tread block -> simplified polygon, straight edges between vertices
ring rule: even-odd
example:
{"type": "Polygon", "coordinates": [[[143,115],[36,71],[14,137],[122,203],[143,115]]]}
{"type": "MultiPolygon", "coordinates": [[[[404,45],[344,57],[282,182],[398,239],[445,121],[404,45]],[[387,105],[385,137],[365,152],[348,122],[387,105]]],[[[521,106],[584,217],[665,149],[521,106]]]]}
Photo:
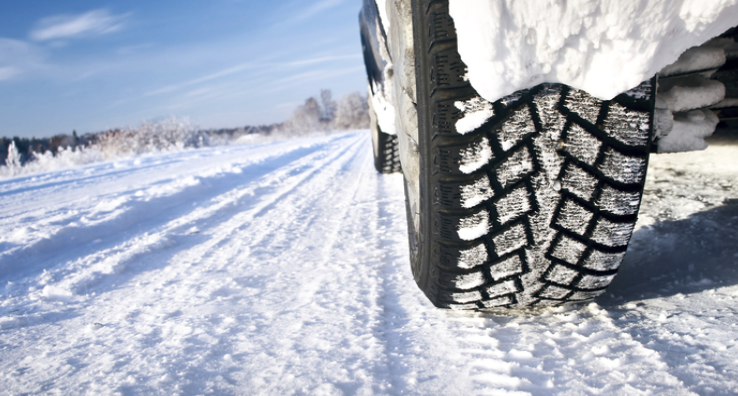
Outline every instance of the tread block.
{"type": "Polygon", "coordinates": [[[497,200],[494,205],[498,214],[498,222],[503,225],[521,217],[523,215],[531,211],[532,207],[530,200],[531,195],[527,188],[523,185],[497,200]]]}
{"type": "Polygon", "coordinates": [[[495,193],[486,174],[479,174],[475,179],[461,182],[439,182],[439,187],[436,193],[436,202],[446,208],[454,208],[452,209],[463,208],[468,209],[483,203],[494,197],[495,193]]]}
{"type": "Polygon", "coordinates": [[[552,300],[542,299],[530,305],[537,307],[537,308],[548,307],[554,307],[559,306],[563,304],[563,302],[559,300],[552,300]]]}
{"type": "Polygon", "coordinates": [[[557,108],[560,100],[562,88],[556,85],[544,84],[540,91],[534,94],[533,100],[538,110],[538,116],[540,120],[543,131],[548,136],[550,140],[555,141],[560,139],[564,126],[566,122],[566,118],[557,108]]]}
{"type": "Polygon", "coordinates": [[[604,293],[604,290],[601,290],[597,291],[579,291],[574,293],[570,296],[568,298],[569,300],[578,301],[582,301],[594,299],[596,297],[604,293]]]}
{"type": "Polygon", "coordinates": [[[503,231],[492,237],[495,252],[499,258],[500,257],[512,252],[523,247],[529,243],[527,237],[526,228],[523,223],[519,223],[503,231]]]}
{"type": "Polygon", "coordinates": [[[494,191],[490,184],[487,174],[483,175],[472,183],[466,183],[459,186],[460,190],[460,202],[462,207],[467,208],[471,208],[494,197],[494,191]]]}
{"type": "Polygon", "coordinates": [[[378,147],[377,146],[378,155],[374,158],[375,168],[378,172],[385,174],[393,173],[401,171],[401,166],[399,148],[399,140],[397,135],[390,135],[380,131],[377,141],[378,147]]]}
{"type": "Polygon", "coordinates": [[[485,289],[490,298],[494,298],[509,294],[515,293],[521,291],[520,287],[514,280],[510,279],[490,286],[485,289]]]}
{"type": "Polygon", "coordinates": [[[566,262],[572,265],[576,265],[588,247],[584,244],[576,240],[563,235],[557,240],[553,246],[551,256],[566,262]]]}
{"type": "Polygon", "coordinates": [[[588,165],[594,165],[598,155],[599,150],[602,145],[601,141],[587,131],[578,124],[572,123],[566,133],[564,146],[564,150],[572,156],[582,162],[588,165]]]}
{"type": "Polygon", "coordinates": [[[652,81],[648,80],[643,82],[637,86],[623,93],[625,95],[633,99],[647,102],[651,100],[653,90],[652,81]]]}
{"type": "Polygon", "coordinates": [[[501,186],[505,188],[516,183],[532,173],[534,169],[533,157],[531,155],[530,150],[527,146],[523,146],[498,166],[494,171],[501,186]]]}
{"type": "Polygon", "coordinates": [[[611,137],[627,145],[634,146],[644,147],[648,144],[649,135],[643,132],[649,130],[650,117],[650,113],[642,111],[632,110],[625,107],[613,101],[609,108],[607,115],[603,121],[604,131],[611,137]]]}
{"type": "Polygon", "coordinates": [[[489,256],[486,246],[482,243],[466,249],[446,246],[440,246],[440,251],[439,258],[442,266],[448,268],[458,268],[464,270],[468,270],[482,265],[488,260],[489,256]]]}
{"type": "Polygon", "coordinates": [[[512,296],[504,296],[502,297],[496,298],[488,300],[482,301],[481,304],[486,308],[495,308],[507,305],[513,304],[514,300],[512,296]]]}
{"type": "Polygon", "coordinates": [[[570,285],[574,279],[579,275],[579,272],[560,264],[556,264],[553,268],[549,270],[547,275],[545,277],[546,280],[559,285],[570,285]]]}
{"type": "Polygon", "coordinates": [[[432,127],[433,125],[435,135],[454,135],[457,133],[455,123],[461,118],[462,114],[460,110],[456,108],[454,104],[455,100],[448,100],[444,101],[439,101],[435,103],[432,121],[432,127]]]}
{"type": "Polygon", "coordinates": [[[522,274],[525,269],[523,263],[523,261],[519,255],[513,255],[499,261],[490,265],[490,273],[492,280],[497,281],[512,276],[522,274]]]}
{"type": "Polygon", "coordinates": [[[592,275],[586,274],[577,282],[577,287],[583,289],[600,289],[608,286],[611,282],[615,275],[614,274],[601,276],[592,275]]]}
{"type": "MultiPolygon", "coordinates": [[[[444,225],[449,224],[454,228],[456,239],[460,241],[471,241],[480,238],[488,233],[491,227],[489,219],[491,218],[488,211],[483,209],[471,215],[461,216],[448,214],[443,216],[444,220],[444,225]]],[[[447,230],[444,234],[452,234],[451,230],[447,230]]],[[[451,240],[450,236],[448,239],[451,240]]]]}
{"type": "Polygon", "coordinates": [[[561,182],[561,187],[582,199],[589,202],[592,198],[598,183],[598,180],[591,174],[573,163],[569,163],[564,172],[561,182]]]}
{"type": "Polygon", "coordinates": [[[434,155],[433,166],[436,171],[448,174],[470,174],[480,169],[489,163],[494,157],[489,141],[485,136],[477,136],[475,140],[471,143],[448,146],[438,147],[434,155]]]}
{"type": "Polygon", "coordinates": [[[625,255],[625,251],[617,253],[612,253],[602,252],[598,250],[592,250],[588,256],[584,261],[583,266],[586,268],[598,271],[611,271],[617,269],[620,265],[625,255]]]}
{"type": "Polygon", "coordinates": [[[482,300],[483,296],[479,291],[468,291],[470,292],[448,293],[443,294],[447,294],[444,299],[450,302],[462,304],[470,303],[482,300]]]}
{"type": "Polygon", "coordinates": [[[605,246],[614,247],[627,246],[629,241],[635,224],[631,222],[620,223],[612,222],[604,218],[598,218],[592,236],[592,240],[605,246]]]}
{"type": "Polygon", "coordinates": [[[624,216],[629,215],[633,215],[637,213],[640,203],[640,194],[637,192],[628,192],[622,191],[605,184],[596,203],[600,210],[616,215],[624,216]]]}
{"type": "Polygon", "coordinates": [[[547,285],[540,291],[537,294],[538,297],[550,299],[555,299],[559,300],[564,298],[572,291],[570,290],[559,286],[553,285],[547,285]]]}
{"type": "Polygon", "coordinates": [[[512,112],[507,118],[502,121],[499,128],[495,129],[492,133],[498,138],[499,143],[503,150],[507,151],[514,147],[519,142],[527,136],[534,134],[536,131],[531,115],[530,106],[524,105],[512,112]]]}
{"type": "Polygon", "coordinates": [[[591,220],[594,216],[594,214],[574,201],[567,199],[562,206],[556,219],[556,224],[564,228],[565,229],[580,235],[584,235],[591,220]]]}
{"type": "Polygon", "coordinates": [[[605,152],[603,161],[598,168],[605,176],[615,181],[625,184],[640,184],[645,176],[646,164],[646,158],[629,156],[621,153],[609,147],[605,152]]]}
{"type": "Polygon", "coordinates": [[[455,274],[445,271],[441,271],[441,275],[438,282],[440,286],[457,290],[464,291],[476,288],[485,284],[486,282],[484,274],[480,269],[476,271],[464,274],[455,274]]]}
{"type": "Polygon", "coordinates": [[[570,89],[566,96],[565,103],[565,107],[570,111],[593,125],[595,125],[601,109],[603,101],[589,95],[583,91],[575,89],[570,89]]]}

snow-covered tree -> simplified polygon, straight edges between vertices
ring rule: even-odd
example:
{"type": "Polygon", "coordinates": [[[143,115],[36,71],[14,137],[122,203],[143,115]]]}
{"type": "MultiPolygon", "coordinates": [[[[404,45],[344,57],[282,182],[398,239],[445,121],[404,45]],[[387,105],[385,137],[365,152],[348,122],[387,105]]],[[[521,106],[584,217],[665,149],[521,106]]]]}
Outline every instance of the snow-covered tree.
{"type": "Polygon", "coordinates": [[[332,94],[331,90],[327,89],[323,89],[320,94],[321,100],[321,112],[320,121],[325,122],[330,122],[334,120],[336,111],[336,102],[332,98],[332,94]]]}
{"type": "Polygon", "coordinates": [[[338,102],[335,119],[333,121],[333,128],[337,130],[341,130],[364,129],[369,127],[369,110],[367,102],[367,97],[356,92],[354,92],[343,96],[338,102]]]}
{"type": "Polygon", "coordinates": [[[12,141],[8,148],[8,155],[6,159],[6,164],[10,173],[14,174],[22,167],[21,160],[21,155],[17,149],[14,141],[12,141]]]}

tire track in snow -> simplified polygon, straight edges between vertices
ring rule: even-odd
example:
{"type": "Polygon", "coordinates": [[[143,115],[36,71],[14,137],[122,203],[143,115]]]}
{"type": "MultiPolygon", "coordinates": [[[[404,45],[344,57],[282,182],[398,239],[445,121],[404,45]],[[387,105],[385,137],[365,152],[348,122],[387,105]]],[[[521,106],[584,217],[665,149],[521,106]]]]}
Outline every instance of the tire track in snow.
{"type": "MultiPolygon", "coordinates": [[[[358,188],[375,174],[367,171],[357,178],[358,171],[370,164],[366,150],[367,138],[362,138],[330,157],[324,167],[320,163],[295,177],[305,179],[249,210],[251,217],[241,212],[211,230],[205,229],[200,233],[213,235],[205,255],[197,244],[170,257],[166,267],[135,276],[120,287],[95,297],[95,307],[89,307],[77,321],[79,325],[96,321],[104,323],[103,328],[87,327],[96,340],[85,348],[107,353],[106,357],[121,373],[108,372],[104,384],[121,383],[121,389],[135,390],[139,386],[155,384],[165,390],[172,378],[192,377],[185,384],[186,393],[199,393],[206,389],[196,379],[211,375],[217,383],[217,372],[229,372],[221,367],[217,370],[198,364],[204,356],[197,352],[203,349],[228,357],[223,364],[240,361],[245,375],[222,376],[217,389],[234,389],[230,383],[235,380],[274,391],[294,389],[298,384],[319,389],[331,388],[331,383],[347,382],[346,390],[370,390],[383,385],[374,381],[376,371],[383,371],[381,343],[365,332],[376,319],[378,309],[372,302],[378,280],[372,269],[354,256],[372,241],[342,240],[356,234],[354,228],[366,213],[350,215],[358,188]],[[168,356],[171,370],[138,371],[122,354],[111,353],[105,347],[118,342],[144,345],[158,357],[168,356]],[[279,359],[258,355],[243,361],[249,350],[241,341],[261,339],[262,348],[279,359]],[[298,238],[291,250],[280,254],[277,245],[284,241],[252,236],[280,234],[298,238]],[[304,217],[299,222],[286,216],[276,216],[278,207],[292,207],[304,217]],[[213,321],[225,323],[222,335],[198,333],[213,321]],[[346,347],[332,365],[319,355],[328,349],[346,347]],[[225,336],[233,347],[232,353],[215,352],[225,336]],[[315,372],[315,376],[285,380],[291,373],[305,370],[315,372]],[[361,363],[347,373],[344,368],[352,358],[361,363]],[[312,283],[296,276],[310,272],[312,283]],[[304,261],[299,275],[294,270],[300,258],[304,261]],[[320,235],[328,238],[308,237],[317,230],[325,230],[320,235]],[[313,352],[313,363],[307,366],[294,359],[309,361],[313,352]],[[262,210],[273,202],[281,202],[269,211],[262,210]],[[345,188],[325,190],[338,182],[345,188]],[[213,298],[224,304],[212,309],[213,298]],[[346,337],[342,341],[333,339],[346,331],[346,337]],[[271,255],[263,255],[259,250],[271,251],[271,255]],[[315,382],[326,375],[326,383],[315,382]],[[337,316],[330,313],[337,310],[343,313],[337,316]],[[302,326],[316,330],[301,331],[302,326]],[[135,386],[128,377],[137,378],[135,386]],[[119,306],[121,300],[127,301],[124,307],[119,306]],[[106,333],[114,327],[116,334],[106,333]],[[352,318],[347,324],[342,318],[352,318]]],[[[165,254],[171,248],[136,259],[144,262],[165,254]]],[[[157,358],[144,359],[137,364],[149,368],[157,358]]],[[[75,343],[68,339],[67,355],[75,353],[75,343]]]]}
{"type": "MultiPolygon", "coordinates": [[[[210,176],[188,177],[183,185],[177,177],[167,184],[177,185],[172,194],[153,193],[154,197],[145,196],[140,199],[136,199],[142,190],[134,189],[111,197],[108,201],[116,201],[129,206],[111,214],[106,212],[100,221],[86,223],[77,221],[60,227],[51,233],[24,245],[9,249],[0,254],[0,267],[19,276],[43,266],[49,261],[56,262],[63,260],[77,263],[69,272],[78,272],[80,267],[93,265],[97,262],[105,261],[101,273],[117,273],[123,270],[115,267],[146,251],[146,246],[161,247],[171,246],[174,241],[159,236],[184,232],[178,229],[187,223],[200,221],[236,204],[245,197],[254,195],[265,188],[276,188],[275,181],[283,179],[290,172],[313,162],[322,163],[318,157],[325,157],[325,148],[331,141],[311,147],[298,147],[271,158],[262,158],[237,169],[237,172],[217,173],[210,176]],[[89,242],[99,244],[96,254],[85,257],[86,252],[90,250],[89,242]],[[121,235],[131,239],[121,244],[121,235]],[[110,239],[112,246],[106,249],[106,239],[110,239]],[[264,175],[260,171],[275,170],[264,175]],[[192,210],[192,204],[200,206],[192,210]],[[25,271],[18,271],[18,267],[22,267],[25,271]]],[[[153,190],[162,190],[160,186],[153,190]]],[[[75,218],[82,217],[75,213],[75,218]]]]}

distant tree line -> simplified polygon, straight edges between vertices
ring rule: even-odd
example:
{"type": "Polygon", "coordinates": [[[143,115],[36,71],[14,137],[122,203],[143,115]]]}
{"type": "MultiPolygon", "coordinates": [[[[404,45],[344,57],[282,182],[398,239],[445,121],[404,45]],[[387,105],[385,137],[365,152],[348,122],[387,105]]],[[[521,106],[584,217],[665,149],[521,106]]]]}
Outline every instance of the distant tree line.
{"type": "Polygon", "coordinates": [[[366,96],[356,92],[345,95],[339,101],[333,101],[331,90],[322,90],[319,99],[312,97],[307,99],[304,105],[298,107],[287,121],[280,125],[280,129],[283,133],[293,135],[301,135],[319,131],[323,132],[349,130],[369,128],[369,110],[366,96]]]}
{"type": "Polygon", "coordinates": [[[162,123],[145,123],[135,129],[116,129],[94,133],[86,133],[80,136],[74,131],[70,135],[62,134],[47,138],[0,137],[0,165],[6,165],[12,142],[14,146],[11,160],[21,165],[34,160],[40,155],[55,155],[64,149],[74,151],[80,148],[94,147],[103,150],[114,150],[119,152],[138,153],[175,148],[199,147],[230,144],[248,135],[272,136],[276,138],[300,136],[316,132],[329,132],[369,128],[367,97],[358,93],[349,93],[337,101],[333,101],[331,90],[321,90],[320,99],[312,97],[306,100],[305,104],[298,107],[285,122],[266,125],[231,128],[198,130],[169,121],[162,123]]]}

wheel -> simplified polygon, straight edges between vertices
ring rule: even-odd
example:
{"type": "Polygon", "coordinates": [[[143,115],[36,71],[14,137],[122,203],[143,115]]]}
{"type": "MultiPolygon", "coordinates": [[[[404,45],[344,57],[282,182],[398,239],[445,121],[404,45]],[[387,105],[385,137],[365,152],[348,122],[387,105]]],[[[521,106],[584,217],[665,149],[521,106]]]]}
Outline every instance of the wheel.
{"type": "Polygon", "coordinates": [[[455,28],[449,15],[447,1],[413,0],[413,12],[420,166],[417,199],[408,191],[412,183],[406,183],[411,266],[417,284],[435,306],[458,309],[486,309],[549,306],[588,300],[602,293],[615,275],[625,253],[635,223],[643,189],[651,142],[655,81],[647,81],[607,102],[561,84],[542,84],[490,103],[481,98],[464,78],[465,68],[456,50],[455,28]]]}
{"type": "Polygon", "coordinates": [[[398,137],[395,135],[391,135],[383,132],[378,124],[376,115],[370,105],[369,114],[370,112],[370,129],[372,137],[372,142],[374,157],[374,164],[377,171],[384,174],[396,173],[401,171],[401,165],[400,161],[398,137]]]}

